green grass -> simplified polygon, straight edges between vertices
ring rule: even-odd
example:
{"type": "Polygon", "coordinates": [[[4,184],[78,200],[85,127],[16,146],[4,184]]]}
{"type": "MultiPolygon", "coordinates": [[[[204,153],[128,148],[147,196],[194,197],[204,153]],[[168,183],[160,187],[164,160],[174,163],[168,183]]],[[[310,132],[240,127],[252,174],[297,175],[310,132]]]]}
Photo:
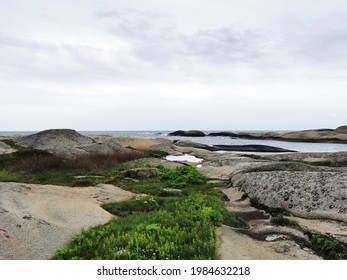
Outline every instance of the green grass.
{"type": "Polygon", "coordinates": [[[161,171],[159,175],[161,179],[167,183],[169,187],[176,188],[180,188],[189,186],[194,185],[201,185],[205,183],[206,183],[206,178],[193,167],[191,166],[182,166],[172,169],[164,169],[161,171]]]}
{"type": "Polygon", "coordinates": [[[155,211],[144,214],[131,215],[125,218],[109,223],[105,226],[101,226],[84,231],[79,235],[75,237],[71,245],[66,248],[59,249],[55,259],[107,259],[160,260],[171,259],[169,260],[188,259],[203,260],[216,258],[214,227],[220,225],[222,220],[222,215],[215,208],[207,196],[199,195],[195,195],[186,198],[175,204],[175,211],[169,211],[165,210],[155,211]]]}
{"type": "MultiPolygon", "coordinates": [[[[216,189],[214,185],[208,184],[202,175],[197,176],[195,169],[185,166],[174,169],[170,171],[161,167],[161,175],[156,178],[147,179],[139,182],[124,182],[124,188],[130,191],[147,194],[132,201],[106,204],[102,207],[111,213],[123,218],[105,225],[83,230],[81,234],[75,237],[70,246],[59,249],[56,255],[55,259],[134,259],[138,260],[149,259],[216,259],[216,254],[214,229],[223,223],[227,223],[234,226],[243,226],[237,219],[224,208],[224,197],[222,192],[216,189]],[[173,174],[177,175],[184,174],[183,179],[178,180],[181,192],[165,192],[164,188],[176,185],[177,178],[173,174]],[[200,178],[194,185],[190,185],[192,178],[200,178]],[[165,174],[171,175],[169,179],[165,174]]],[[[114,174],[126,167],[122,166],[110,173],[114,174]]]]}

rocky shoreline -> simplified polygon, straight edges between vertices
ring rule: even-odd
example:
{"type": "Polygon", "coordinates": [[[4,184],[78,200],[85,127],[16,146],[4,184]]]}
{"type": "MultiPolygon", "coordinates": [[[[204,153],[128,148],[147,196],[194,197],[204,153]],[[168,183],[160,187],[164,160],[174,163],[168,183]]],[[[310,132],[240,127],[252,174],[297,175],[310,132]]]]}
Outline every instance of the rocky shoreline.
{"type": "MultiPolygon", "coordinates": [[[[230,153],[219,154],[204,145],[187,141],[171,141],[167,139],[146,139],[126,137],[83,136],[72,130],[51,130],[20,138],[0,138],[0,154],[13,153],[18,145],[39,149],[61,156],[70,158],[80,154],[95,152],[106,152],[114,150],[126,151],[130,149],[139,149],[160,150],[176,156],[187,154],[195,156],[203,160],[199,169],[211,182],[220,182],[227,187],[221,188],[228,199],[226,207],[250,226],[246,230],[236,229],[225,226],[217,230],[218,255],[222,259],[320,259],[318,255],[304,245],[309,241],[306,232],[321,234],[347,244],[347,152],[325,153],[292,153],[267,155],[263,157],[230,153]],[[254,208],[253,200],[269,209],[281,209],[286,217],[297,222],[298,228],[274,225],[270,222],[271,216],[266,210],[254,208]],[[15,145],[10,146],[10,139],[15,145]]],[[[48,199],[61,202],[55,206],[53,216],[47,215],[50,203],[40,208],[34,202],[36,189],[43,190],[49,186],[35,186],[24,184],[0,183],[0,219],[1,223],[0,236],[0,251],[9,252],[12,243],[19,247],[30,241],[26,237],[40,231],[43,226],[48,227],[41,235],[41,241],[37,241],[41,251],[53,235],[57,236],[64,231],[64,238],[56,238],[53,245],[60,248],[77,228],[70,229],[71,212],[74,218],[86,215],[91,206],[83,206],[84,212],[78,206],[73,210],[73,203],[69,204],[70,210],[66,211],[64,201],[59,199],[56,193],[48,199]],[[64,227],[63,231],[55,232],[58,227],[64,227]],[[54,219],[57,215],[61,218],[58,222],[54,219]],[[18,227],[23,221],[26,226],[18,227]],[[17,192],[18,188],[26,192],[17,192]],[[23,219],[31,215],[31,219],[23,219]],[[39,221],[45,221],[44,225],[39,221]]],[[[114,194],[97,187],[92,191],[99,194],[90,193],[91,188],[84,188],[80,194],[84,201],[90,201],[96,214],[95,198],[104,193],[109,199],[114,199],[121,190],[117,190],[114,194]]],[[[42,255],[27,255],[23,250],[12,255],[2,254],[0,259],[46,258],[50,253],[45,251],[42,255]]],[[[170,162],[164,159],[145,158],[140,161],[145,163],[173,165],[190,164],[197,167],[197,163],[170,162]]],[[[77,224],[82,227],[105,222],[105,212],[100,208],[100,220],[95,213],[92,224],[77,224]]],[[[64,196],[68,195],[69,187],[53,187],[64,196]]],[[[329,133],[339,132],[339,139],[347,138],[347,134],[342,128],[329,133]]],[[[307,135],[316,134],[310,130],[307,135]]],[[[127,196],[134,197],[133,193],[127,196]]]]}
{"type": "Polygon", "coordinates": [[[347,144],[347,126],[341,126],[334,129],[316,129],[299,131],[285,132],[259,132],[249,133],[241,132],[243,133],[225,131],[206,134],[204,132],[197,130],[193,130],[185,131],[181,130],[169,133],[169,136],[197,137],[213,136],[216,137],[221,136],[235,138],[246,139],[269,140],[273,140],[293,142],[321,143],[334,143],[347,144]]]}

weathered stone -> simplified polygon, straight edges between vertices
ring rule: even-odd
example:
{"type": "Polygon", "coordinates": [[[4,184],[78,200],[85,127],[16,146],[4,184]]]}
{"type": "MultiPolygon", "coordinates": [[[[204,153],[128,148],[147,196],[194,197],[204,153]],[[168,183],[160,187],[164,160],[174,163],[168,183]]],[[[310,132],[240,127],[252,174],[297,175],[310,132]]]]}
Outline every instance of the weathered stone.
{"type": "Polygon", "coordinates": [[[16,142],[17,144],[36,149],[45,150],[59,148],[73,148],[94,143],[94,142],[91,138],[84,136],[80,134],[74,130],[70,129],[52,129],[43,131],[30,135],[19,138],[16,142]]]}
{"type": "Polygon", "coordinates": [[[322,218],[338,220],[347,222],[347,207],[346,203],[347,193],[347,173],[335,172],[302,172],[298,171],[294,172],[286,171],[273,171],[271,172],[261,172],[239,173],[231,178],[233,186],[242,188],[250,197],[256,197],[261,203],[274,208],[282,208],[295,215],[308,218],[322,218]]]}

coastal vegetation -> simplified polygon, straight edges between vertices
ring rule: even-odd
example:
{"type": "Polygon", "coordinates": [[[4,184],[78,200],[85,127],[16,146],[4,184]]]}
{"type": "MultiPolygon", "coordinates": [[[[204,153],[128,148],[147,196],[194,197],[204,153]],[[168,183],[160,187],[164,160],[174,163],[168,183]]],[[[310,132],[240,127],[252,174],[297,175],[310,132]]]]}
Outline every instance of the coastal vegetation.
{"type": "Polygon", "coordinates": [[[55,259],[210,259],[216,259],[216,239],[214,229],[224,223],[237,227],[244,225],[224,208],[224,194],[216,188],[220,186],[208,183],[206,178],[192,166],[182,166],[170,169],[160,165],[138,164],[130,164],[131,160],[147,157],[164,157],[165,153],[158,151],[146,151],[131,149],[127,152],[117,151],[110,153],[90,153],[71,158],[63,158],[45,151],[22,147],[18,148],[14,143],[8,142],[18,150],[13,153],[0,156],[0,180],[5,181],[72,186],[89,186],[101,183],[111,183],[126,190],[140,194],[136,200],[126,201],[119,203],[109,203],[101,206],[106,210],[120,218],[106,224],[84,230],[74,238],[69,246],[58,250],[55,259]],[[126,180],[124,171],[138,168],[154,168],[159,170],[156,176],[139,180],[126,180]]]}
{"type": "MultiPolygon", "coordinates": [[[[195,168],[188,166],[178,167],[174,169],[167,169],[161,166],[157,177],[134,182],[129,180],[118,182],[124,185],[124,189],[144,194],[135,200],[118,203],[111,203],[103,205],[104,209],[122,218],[104,225],[83,230],[81,234],[75,237],[69,246],[58,250],[55,259],[134,259],[138,260],[151,259],[216,259],[216,253],[214,228],[225,222],[234,226],[242,225],[233,215],[224,208],[224,195],[212,184],[208,184],[203,176],[195,168]]],[[[121,179],[124,165],[110,172],[110,177],[121,179]]],[[[131,169],[140,165],[127,166],[131,169]]]]}
{"type": "Polygon", "coordinates": [[[15,153],[0,155],[0,181],[5,182],[18,182],[27,183],[52,184],[70,186],[83,186],[96,184],[95,176],[106,176],[114,166],[132,160],[145,157],[162,157],[165,153],[158,151],[144,151],[140,150],[122,151],[115,151],[107,153],[86,153],[73,158],[64,158],[42,150],[38,150],[21,147],[15,153]]]}

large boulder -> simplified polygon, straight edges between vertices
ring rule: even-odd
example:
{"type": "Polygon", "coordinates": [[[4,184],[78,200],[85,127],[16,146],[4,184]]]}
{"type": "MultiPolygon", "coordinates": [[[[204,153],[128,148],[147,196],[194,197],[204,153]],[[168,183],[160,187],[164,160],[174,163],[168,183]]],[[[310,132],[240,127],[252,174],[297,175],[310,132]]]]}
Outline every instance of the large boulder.
{"type": "Polygon", "coordinates": [[[167,135],[172,136],[176,136],[193,137],[202,137],[206,136],[205,133],[199,130],[191,130],[187,131],[179,130],[178,131],[172,132],[167,135]]]}
{"type": "Polygon", "coordinates": [[[45,150],[60,148],[73,148],[88,145],[90,145],[95,142],[90,138],[82,135],[74,130],[70,129],[52,129],[48,130],[45,130],[38,133],[22,137],[15,142],[20,145],[36,149],[45,150]]]}
{"type": "Polygon", "coordinates": [[[335,129],[336,132],[338,133],[347,134],[347,125],[343,125],[345,126],[340,126],[335,129]]]}

